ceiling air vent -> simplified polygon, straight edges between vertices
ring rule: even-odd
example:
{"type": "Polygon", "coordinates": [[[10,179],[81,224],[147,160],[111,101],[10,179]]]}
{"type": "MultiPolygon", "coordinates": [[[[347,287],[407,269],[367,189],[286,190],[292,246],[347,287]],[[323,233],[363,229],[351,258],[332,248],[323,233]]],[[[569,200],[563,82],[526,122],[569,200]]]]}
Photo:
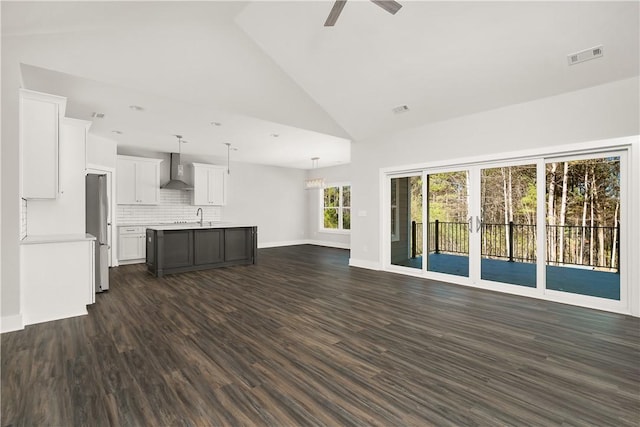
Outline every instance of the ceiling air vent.
{"type": "Polygon", "coordinates": [[[93,112],[91,116],[92,118],[96,118],[103,119],[105,117],[105,113],[93,112]]]}
{"type": "Polygon", "coordinates": [[[392,109],[393,113],[397,114],[401,114],[409,111],[409,107],[406,105],[402,105],[392,109]]]}
{"type": "Polygon", "coordinates": [[[569,65],[572,65],[601,57],[603,56],[603,49],[602,45],[583,50],[579,52],[574,53],[567,55],[569,65]]]}

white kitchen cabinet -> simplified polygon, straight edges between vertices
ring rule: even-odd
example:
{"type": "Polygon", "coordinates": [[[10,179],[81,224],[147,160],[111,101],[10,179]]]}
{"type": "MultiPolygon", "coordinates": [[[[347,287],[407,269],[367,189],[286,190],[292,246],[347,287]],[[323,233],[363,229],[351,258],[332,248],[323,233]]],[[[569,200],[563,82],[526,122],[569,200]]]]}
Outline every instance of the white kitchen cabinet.
{"type": "Polygon", "coordinates": [[[161,159],[155,159],[126,156],[118,156],[116,173],[117,175],[117,204],[142,204],[153,205],[159,203],[160,173],[160,165],[161,159]]]}
{"type": "Polygon", "coordinates": [[[144,226],[119,226],[118,257],[119,264],[128,264],[144,262],[146,256],[146,227],[144,226]]]}
{"type": "Polygon", "coordinates": [[[54,199],[58,197],[59,174],[58,154],[59,148],[59,121],[63,117],[67,98],[21,89],[20,94],[19,144],[20,150],[20,194],[23,199],[54,199]]]}
{"type": "Polygon", "coordinates": [[[59,166],[58,195],[56,199],[29,199],[26,218],[26,226],[28,235],[70,234],[83,234],[85,230],[85,158],[86,136],[92,122],[64,117],[59,120],[59,151],[58,162],[59,166]]]}
{"type": "Polygon", "coordinates": [[[226,204],[227,196],[227,175],[226,168],[222,166],[211,165],[205,164],[193,163],[193,183],[194,187],[193,194],[193,205],[206,205],[221,206],[226,204]]]}

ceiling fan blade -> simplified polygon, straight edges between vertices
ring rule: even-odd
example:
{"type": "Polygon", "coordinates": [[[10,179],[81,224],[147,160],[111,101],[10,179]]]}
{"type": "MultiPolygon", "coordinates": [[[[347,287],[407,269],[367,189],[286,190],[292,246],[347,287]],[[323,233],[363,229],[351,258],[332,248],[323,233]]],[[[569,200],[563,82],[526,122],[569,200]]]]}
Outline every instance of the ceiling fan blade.
{"type": "Polygon", "coordinates": [[[336,0],[336,1],[333,6],[327,19],[324,24],[324,26],[334,26],[340,14],[346,3],[346,0],[336,0]]]}
{"type": "Polygon", "coordinates": [[[402,6],[401,4],[396,1],[392,0],[371,0],[371,2],[372,2],[380,7],[386,11],[394,15],[402,6]]]}

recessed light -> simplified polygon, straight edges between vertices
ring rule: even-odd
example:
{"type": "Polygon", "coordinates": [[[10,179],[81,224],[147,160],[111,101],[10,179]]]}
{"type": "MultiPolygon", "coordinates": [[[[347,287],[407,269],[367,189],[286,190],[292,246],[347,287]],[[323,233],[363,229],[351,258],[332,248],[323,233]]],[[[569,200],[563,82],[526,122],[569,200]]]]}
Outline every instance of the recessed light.
{"type": "Polygon", "coordinates": [[[211,125],[215,126],[219,126],[223,125],[219,122],[217,122],[213,121],[212,123],[211,121],[211,125]]]}
{"type": "Polygon", "coordinates": [[[105,113],[93,112],[91,115],[92,118],[96,118],[103,119],[105,117],[105,113]]]}
{"type": "Polygon", "coordinates": [[[143,107],[136,105],[130,105],[129,108],[134,111],[143,111],[144,109],[143,107]]]}
{"type": "Polygon", "coordinates": [[[111,132],[115,134],[119,135],[123,134],[123,132],[118,130],[112,130],[111,132]]]}
{"type": "Polygon", "coordinates": [[[270,134],[271,137],[278,138],[280,135],[276,133],[274,133],[270,134]]]}

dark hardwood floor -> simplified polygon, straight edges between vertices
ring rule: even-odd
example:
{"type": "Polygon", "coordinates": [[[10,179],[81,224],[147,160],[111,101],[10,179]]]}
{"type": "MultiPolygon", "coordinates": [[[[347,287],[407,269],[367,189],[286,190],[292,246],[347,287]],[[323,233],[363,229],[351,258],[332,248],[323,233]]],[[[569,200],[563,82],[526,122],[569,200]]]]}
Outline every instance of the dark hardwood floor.
{"type": "Polygon", "coordinates": [[[111,269],[111,291],[98,295],[87,316],[35,325],[1,336],[1,425],[28,426],[308,426],[508,425],[567,426],[638,426],[640,421],[640,319],[385,273],[347,267],[348,251],[312,246],[260,249],[258,264],[153,278],[141,264],[111,269]]]}

